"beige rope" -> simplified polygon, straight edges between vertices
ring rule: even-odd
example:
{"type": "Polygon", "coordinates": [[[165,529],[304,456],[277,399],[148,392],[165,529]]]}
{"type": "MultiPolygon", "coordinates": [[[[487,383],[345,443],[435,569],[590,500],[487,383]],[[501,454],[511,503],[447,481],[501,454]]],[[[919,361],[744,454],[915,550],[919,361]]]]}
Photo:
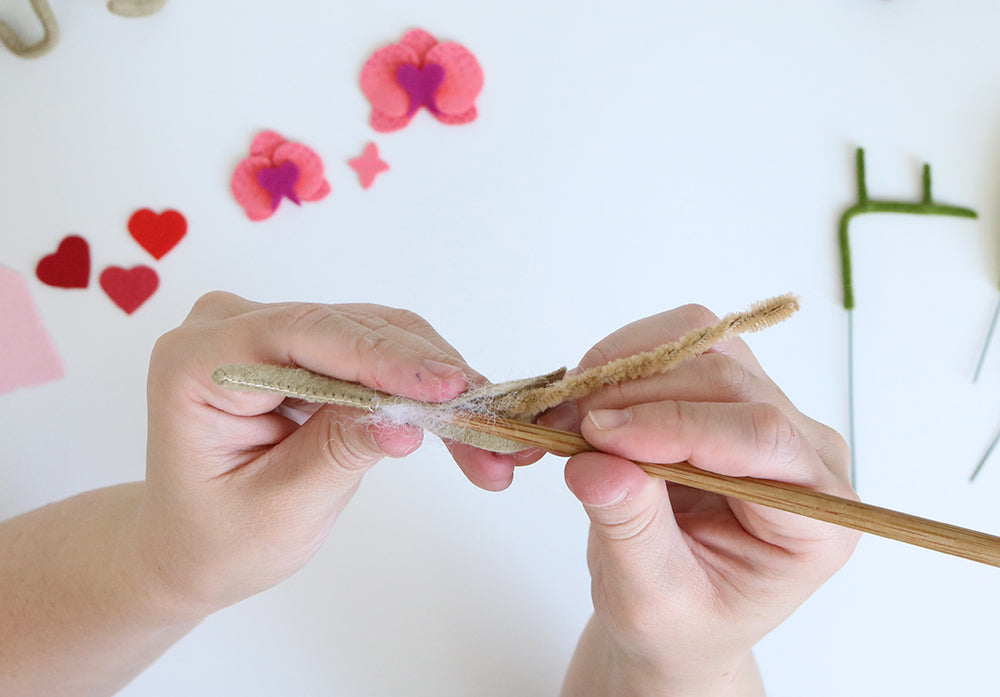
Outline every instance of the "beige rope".
{"type": "Polygon", "coordinates": [[[0,20],[0,41],[15,55],[25,58],[32,58],[41,56],[49,52],[59,40],[59,30],[57,20],[47,0],[31,0],[32,7],[44,30],[44,36],[37,42],[33,44],[26,44],[11,26],[0,20]]]}
{"type": "MultiPolygon", "coordinates": [[[[47,0],[30,0],[32,7],[44,30],[44,37],[34,44],[26,44],[10,25],[0,19],[0,41],[15,55],[25,58],[34,58],[44,55],[53,49],[59,38],[59,27],[53,11],[47,0]]],[[[112,13],[125,17],[142,17],[152,15],[164,7],[166,0],[109,0],[107,7],[112,13]]]]}
{"type": "Polygon", "coordinates": [[[167,0],[110,0],[107,4],[108,9],[115,14],[125,17],[142,17],[154,14],[163,8],[167,0]]]}

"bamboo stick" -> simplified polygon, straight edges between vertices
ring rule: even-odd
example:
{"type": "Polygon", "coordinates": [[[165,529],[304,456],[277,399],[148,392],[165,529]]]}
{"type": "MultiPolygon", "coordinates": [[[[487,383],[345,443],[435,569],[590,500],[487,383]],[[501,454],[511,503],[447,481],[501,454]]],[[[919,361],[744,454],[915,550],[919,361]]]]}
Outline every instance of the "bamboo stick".
{"type": "MultiPolygon", "coordinates": [[[[674,483],[773,508],[993,566],[1000,567],[1000,537],[971,530],[812,490],[792,484],[749,477],[734,477],[701,470],[686,462],[675,464],[655,464],[638,462],[639,466],[650,475],[674,483]]],[[[567,456],[595,450],[581,435],[533,424],[470,413],[456,413],[448,419],[462,427],[498,436],[567,456]]]]}

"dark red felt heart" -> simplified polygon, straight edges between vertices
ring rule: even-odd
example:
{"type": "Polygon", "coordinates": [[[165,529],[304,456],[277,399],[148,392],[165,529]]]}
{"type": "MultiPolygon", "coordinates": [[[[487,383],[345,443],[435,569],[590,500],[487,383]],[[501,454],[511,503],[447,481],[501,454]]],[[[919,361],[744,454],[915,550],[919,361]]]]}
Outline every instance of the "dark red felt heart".
{"type": "Polygon", "coordinates": [[[100,285],[113,302],[130,315],[147,300],[151,297],[158,287],[159,279],[156,271],[147,266],[140,265],[130,269],[114,266],[107,267],[100,275],[100,285]]]}
{"type": "Polygon", "coordinates": [[[85,288],[89,285],[90,267],[90,256],[89,245],[83,237],[76,235],[70,235],[63,239],[55,253],[46,256],[37,264],[36,273],[38,279],[47,285],[64,288],[85,288]]]}
{"type": "Polygon", "coordinates": [[[158,261],[174,248],[187,232],[187,221],[182,214],[174,210],[167,210],[159,214],[147,208],[136,211],[128,221],[128,228],[132,237],[158,261]]]}

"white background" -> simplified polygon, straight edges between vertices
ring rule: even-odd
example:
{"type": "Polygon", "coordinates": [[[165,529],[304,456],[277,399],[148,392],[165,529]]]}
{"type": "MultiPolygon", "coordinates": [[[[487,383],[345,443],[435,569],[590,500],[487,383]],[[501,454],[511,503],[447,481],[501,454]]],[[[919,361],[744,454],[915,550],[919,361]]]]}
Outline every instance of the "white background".
{"type": "MultiPolygon", "coordinates": [[[[979,221],[870,215],[854,222],[859,490],[870,502],[983,530],[1000,531],[1000,457],[970,486],[967,477],[1000,423],[1000,347],[990,356],[978,386],[970,380],[997,294],[1000,202],[1000,7],[985,0],[706,1],[509,2],[171,2],[155,17],[127,20],[111,15],[99,1],[52,0],[64,35],[54,53],[33,62],[0,53],[0,263],[23,273],[67,367],[64,380],[0,396],[0,513],[5,517],[86,489],[143,477],[145,415],[144,374],[154,338],[179,323],[199,294],[219,287],[259,300],[369,301],[407,307],[425,315],[480,371],[499,381],[575,363],[591,344],[624,323],[690,301],[724,312],[788,290],[801,294],[805,308],[793,321],[749,340],[767,369],[804,412],[843,431],[847,425],[846,334],[836,239],[837,217],[855,200],[854,149],[866,146],[869,192],[876,198],[916,198],[922,161],[932,162],[936,200],[978,208],[979,221]],[[484,66],[486,81],[475,124],[446,128],[422,112],[403,132],[372,132],[357,77],[368,55],[416,26],[469,47],[484,66]],[[324,158],[334,193],[321,203],[282,207],[270,221],[252,224],[228,193],[228,178],[256,133],[268,127],[311,146],[324,158]],[[44,287],[34,276],[35,263],[72,232],[89,239],[95,268],[88,291],[44,287]],[[126,220],[140,207],[181,209],[190,222],[188,237],[157,263],[126,234],[126,220]],[[127,317],[99,289],[95,275],[107,265],[156,267],[162,287],[141,310],[127,317]],[[364,192],[345,163],[373,139],[392,168],[364,192]]],[[[284,585],[211,617],[124,691],[124,695],[553,695],[590,608],[583,513],[566,489],[555,457],[520,471],[507,493],[486,494],[465,481],[439,444],[429,441],[417,455],[375,468],[314,561],[284,585]]],[[[848,566],[759,647],[758,656],[772,696],[983,694],[993,689],[998,569],[867,537],[848,566]]],[[[37,36],[27,0],[0,0],[0,16],[37,36]]]]}

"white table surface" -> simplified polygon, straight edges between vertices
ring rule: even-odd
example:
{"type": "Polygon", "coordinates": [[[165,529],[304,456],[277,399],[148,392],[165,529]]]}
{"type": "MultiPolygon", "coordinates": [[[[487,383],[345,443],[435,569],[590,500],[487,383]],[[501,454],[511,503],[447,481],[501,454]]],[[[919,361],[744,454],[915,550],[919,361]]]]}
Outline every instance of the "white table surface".
{"type": "MultiPolygon", "coordinates": [[[[1000,531],[1000,456],[970,486],[968,475],[1000,423],[1000,347],[989,357],[978,385],[970,379],[997,294],[1000,181],[1000,7],[984,0],[713,1],[531,2],[170,2],[156,17],[128,20],[111,15],[100,2],[53,1],[63,36],[53,54],[31,62],[0,52],[0,263],[24,274],[67,369],[63,380],[0,395],[0,515],[11,515],[82,490],[143,476],[145,372],[152,341],[180,322],[198,295],[219,287],[259,300],[369,301],[407,307],[423,314],[481,371],[499,381],[574,363],[596,340],[628,321],[691,301],[725,312],[788,290],[801,294],[805,308],[794,321],[749,340],[766,368],[804,412],[841,430],[847,427],[846,314],[842,307],[835,224],[855,198],[854,149],[865,146],[871,196],[910,199],[919,196],[920,164],[932,162],[936,200],[977,208],[979,221],[871,215],[854,221],[859,489],[873,503],[988,531],[1000,531]],[[484,66],[486,82],[474,124],[447,128],[423,113],[397,134],[374,133],[357,76],[370,53],[416,26],[469,47],[484,66]],[[228,178],[256,133],[268,127],[309,145],[325,159],[331,197],[252,224],[229,195],[228,178]],[[77,292],[44,286],[33,276],[36,262],[70,232],[89,239],[96,271],[110,264],[156,266],[162,286],[144,307],[127,317],[95,285],[77,292]],[[165,259],[153,263],[124,230],[132,210],[179,208],[191,223],[188,235],[165,259]],[[374,140],[391,167],[365,192],[344,162],[374,140]]],[[[374,469],[315,560],[287,583],[208,619],[124,691],[127,696],[220,695],[553,695],[589,610],[585,516],[566,489],[555,457],[522,471],[504,494],[482,493],[467,482],[431,438],[418,454],[374,469]]],[[[992,689],[998,570],[895,543],[866,537],[848,566],[759,647],[759,658],[772,696],[987,694],[992,689]]],[[[29,34],[36,31],[26,0],[0,0],[0,14],[29,34]]]]}

